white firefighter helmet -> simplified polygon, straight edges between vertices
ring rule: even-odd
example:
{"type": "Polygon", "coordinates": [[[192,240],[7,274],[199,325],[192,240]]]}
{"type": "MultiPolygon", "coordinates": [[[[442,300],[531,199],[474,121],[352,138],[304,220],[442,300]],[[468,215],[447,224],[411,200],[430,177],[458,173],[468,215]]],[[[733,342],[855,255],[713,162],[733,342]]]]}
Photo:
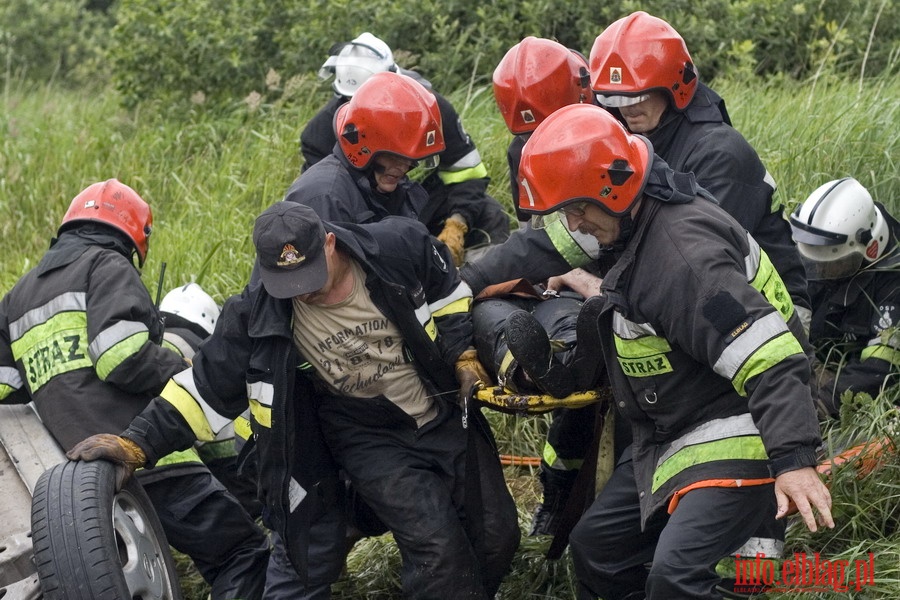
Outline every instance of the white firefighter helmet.
{"type": "Polygon", "coordinates": [[[383,40],[366,31],[352,41],[333,47],[332,54],[321,67],[318,74],[320,78],[326,79],[332,75],[336,77],[332,87],[336,93],[351,98],[356,91],[371,75],[380,72],[397,70],[390,47],[383,40]]]}
{"type": "Polygon", "coordinates": [[[879,259],[884,253],[888,244],[889,230],[888,224],[866,188],[853,178],[848,177],[831,181],[817,188],[793,213],[790,218],[791,227],[810,280],[835,279],[851,276],[861,268],[879,259]]]}
{"type": "Polygon", "coordinates": [[[220,313],[220,308],[213,299],[196,283],[192,282],[168,292],[162,300],[159,308],[161,312],[177,315],[192,323],[199,325],[209,334],[213,333],[215,325],[220,313]]]}

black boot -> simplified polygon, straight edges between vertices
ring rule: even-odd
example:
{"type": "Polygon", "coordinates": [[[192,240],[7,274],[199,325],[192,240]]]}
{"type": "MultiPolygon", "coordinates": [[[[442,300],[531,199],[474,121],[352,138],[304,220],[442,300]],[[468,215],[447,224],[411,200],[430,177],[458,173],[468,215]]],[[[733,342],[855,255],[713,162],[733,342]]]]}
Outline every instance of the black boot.
{"type": "Polygon", "coordinates": [[[576,348],[571,364],[571,370],[575,375],[575,389],[584,390],[596,388],[605,368],[601,353],[600,338],[598,322],[600,314],[606,304],[605,298],[600,296],[591,296],[584,301],[579,312],[576,323],[576,348]]]}
{"type": "Polygon", "coordinates": [[[556,535],[559,520],[565,508],[578,471],[577,470],[565,471],[549,468],[543,464],[540,474],[543,492],[542,502],[536,507],[528,536],[545,535],[556,535]]]}
{"type": "Polygon", "coordinates": [[[569,369],[554,358],[551,343],[545,330],[532,314],[524,310],[516,310],[507,317],[505,331],[507,346],[519,365],[533,382],[548,394],[557,398],[563,398],[571,394],[575,389],[575,378],[569,373],[569,369]]]}

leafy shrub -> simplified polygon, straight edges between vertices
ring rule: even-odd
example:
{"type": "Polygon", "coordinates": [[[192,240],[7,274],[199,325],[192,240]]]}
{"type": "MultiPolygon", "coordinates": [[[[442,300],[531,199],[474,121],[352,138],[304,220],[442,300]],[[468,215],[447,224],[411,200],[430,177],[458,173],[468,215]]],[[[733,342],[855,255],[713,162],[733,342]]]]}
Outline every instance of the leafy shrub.
{"type": "Polygon", "coordinates": [[[73,84],[106,83],[108,74],[103,63],[103,53],[108,40],[106,35],[114,22],[101,2],[88,8],[68,0],[5,0],[0,6],[0,80],[7,82],[12,78],[42,82],[54,79],[73,84]]]}
{"type": "Polygon", "coordinates": [[[348,40],[367,29],[389,43],[403,67],[418,69],[444,93],[467,86],[488,84],[494,67],[509,47],[528,35],[550,37],[587,55],[596,36],[611,22],[640,8],[667,20],[683,35],[704,79],[709,80],[723,74],[784,74],[799,79],[824,70],[841,73],[881,73],[896,66],[900,33],[900,5],[883,0],[710,0],[685,2],[681,0],[626,0],[613,4],[543,0],[423,0],[414,6],[382,0],[360,3],[347,0],[296,2],[285,0],[198,0],[194,2],[121,0],[110,52],[117,86],[131,104],[145,98],[174,99],[202,98],[226,102],[263,88],[266,74],[272,69],[288,77],[315,73],[334,42],[348,40]]]}

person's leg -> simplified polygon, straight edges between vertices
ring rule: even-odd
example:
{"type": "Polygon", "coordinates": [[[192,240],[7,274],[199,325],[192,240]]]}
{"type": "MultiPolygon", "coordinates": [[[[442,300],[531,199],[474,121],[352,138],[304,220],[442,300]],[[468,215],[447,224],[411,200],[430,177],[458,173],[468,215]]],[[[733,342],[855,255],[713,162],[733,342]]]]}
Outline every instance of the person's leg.
{"type": "Polygon", "coordinates": [[[596,419],[596,404],[576,409],[557,409],[553,411],[552,418],[542,453],[540,469],[540,479],[543,493],[541,502],[535,510],[529,535],[555,535],[558,519],[565,508],[573,485],[583,462],[592,438],[596,419]]]}
{"type": "Polygon", "coordinates": [[[170,544],[193,560],[198,570],[211,587],[211,596],[214,600],[230,598],[254,599],[262,597],[265,578],[265,568],[269,555],[269,545],[267,537],[230,493],[207,471],[189,473],[158,478],[158,474],[148,478],[144,488],[153,503],[170,544]]]}
{"type": "Polygon", "coordinates": [[[272,533],[273,548],[266,572],[265,592],[264,596],[265,600],[328,600],[331,596],[331,586],[340,576],[343,564],[343,550],[339,551],[334,545],[315,542],[317,538],[327,538],[316,533],[316,528],[323,528],[332,534],[334,531],[333,524],[326,519],[313,525],[311,529],[311,540],[309,552],[309,576],[305,581],[300,577],[287,557],[283,541],[277,533],[272,533]],[[339,552],[342,557],[340,561],[334,561],[335,552],[339,552]]]}
{"type": "MultiPolygon", "coordinates": [[[[483,541],[480,545],[484,556],[478,561],[482,566],[482,577],[488,597],[493,597],[497,592],[503,579],[509,571],[512,560],[520,542],[521,534],[519,530],[517,508],[506,484],[496,448],[486,421],[472,419],[467,434],[472,436],[472,447],[477,453],[477,464],[466,460],[467,471],[458,475],[458,486],[465,485],[471,475],[468,469],[474,467],[479,478],[478,505],[473,508],[466,503],[464,513],[470,533],[473,519],[481,519],[480,528],[483,532],[483,541]],[[487,431],[472,430],[482,424],[487,431]]],[[[473,500],[467,495],[466,500],[473,500]]],[[[455,421],[456,415],[450,418],[455,421]]]]}
{"type": "Polygon", "coordinates": [[[324,434],[336,459],[346,472],[354,488],[392,532],[402,557],[401,579],[404,595],[409,598],[487,598],[477,555],[464,528],[461,509],[464,494],[456,479],[456,469],[465,464],[466,438],[457,413],[453,416],[445,405],[435,420],[418,430],[414,421],[388,400],[342,398],[333,402],[323,402],[319,412],[324,434]]]}
{"type": "Polygon", "coordinates": [[[474,336],[474,344],[481,362],[500,386],[506,384],[508,379],[512,379],[512,373],[506,373],[504,366],[511,361],[507,358],[508,350],[505,337],[505,328],[507,317],[513,312],[520,309],[528,309],[538,300],[518,298],[488,298],[476,301],[472,308],[474,336]]]}
{"type": "Polygon", "coordinates": [[[771,518],[776,510],[773,484],[735,488],[719,488],[715,487],[695,489],[685,494],[660,535],[647,581],[647,598],[660,600],[722,598],[721,593],[715,589],[721,580],[715,569],[720,558],[732,552],[750,538],[765,518],[771,518]]]}
{"type": "Polygon", "coordinates": [[[602,598],[606,600],[621,600],[632,594],[643,594],[647,575],[646,563],[652,560],[657,538],[665,523],[665,514],[652,519],[642,532],[638,493],[635,482],[630,448],[628,448],[601,493],[575,526],[569,537],[569,543],[578,586],[579,598],[602,598]]]}
{"type": "Polygon", "coordinates": [[[276,531],[271,533],[273,547],[266,574],[265,600],[325,600],[330,598],[331,585],[340,578],[350,546],[346,536],[348,532],[346,487],[342,481],[331,485],[315,486],[310,493],[320,493],[322,501],[317,503],[322,509],[311,516],[307,546],[307,573],[303,577],[297,571],[287,555],[284,541],[276,531]]]}

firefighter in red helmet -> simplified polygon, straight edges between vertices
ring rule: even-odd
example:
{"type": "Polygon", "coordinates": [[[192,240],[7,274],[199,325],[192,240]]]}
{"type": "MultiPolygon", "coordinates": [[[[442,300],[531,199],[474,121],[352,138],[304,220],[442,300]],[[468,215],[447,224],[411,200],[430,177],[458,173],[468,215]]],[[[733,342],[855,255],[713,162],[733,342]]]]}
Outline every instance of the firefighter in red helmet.
{"type": "Polygon", "coordinates": [[[570,227],[591,234],[602,244],[616,247],[616,261],[604,274],[599,294],[585,302],[595,306],[599,366],[605,369],[615,393],[616,417],[628,423],[633,443],[620,456],[613,474],[569,538],[581,598],[721,598],[716,563],[748,541],[766,518],[786,516],[792,500],[812,532],[820,525],[832,527],[830,495],[814,469],[821,436],[809,385],[809,348],[800,319],[773,264],[754,238],[710,198],[691,173],[674,172],[654,151],[649,139],[628,132],[610,113],[596,106],[576,105],[562,108],[540,125],[524,147],[520,172],[520,206],[542,218],[554,213],[570,227]]]}
{"type": "MultiPolygon", "coordinates": [[[[73,199],[50,248],[36,267],[24,275],[0,302],[0,403],[33,403],[47,429],[66,452],[85,436],[120,432],[172,378],[188,367],[180,354],[162,344],[164,330],[160,316],[134,264],[140,268],[146,261],[153,220],[150,206],[130,187],[115,179],[92,184],[73,199]]],[[[138,477],[157,510],[169,544],[190,557],[212,589],[211,598],[261,598],[269,552],[267,538],[253,520],[212,475],[194,450],[167,455],[158,469],[139,472],[138,477]]],[[[129,449],[115,448],[121,456],[129,449]]]]}

